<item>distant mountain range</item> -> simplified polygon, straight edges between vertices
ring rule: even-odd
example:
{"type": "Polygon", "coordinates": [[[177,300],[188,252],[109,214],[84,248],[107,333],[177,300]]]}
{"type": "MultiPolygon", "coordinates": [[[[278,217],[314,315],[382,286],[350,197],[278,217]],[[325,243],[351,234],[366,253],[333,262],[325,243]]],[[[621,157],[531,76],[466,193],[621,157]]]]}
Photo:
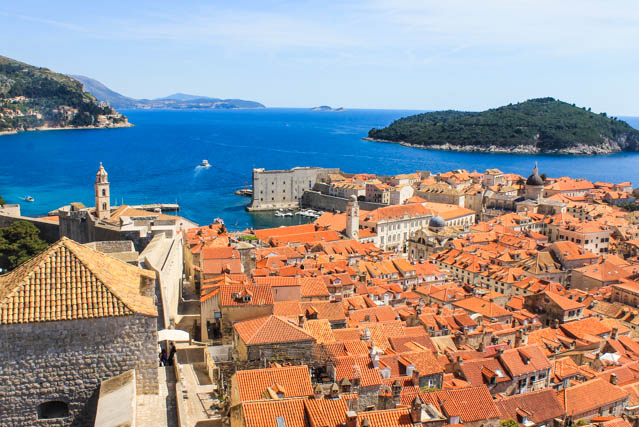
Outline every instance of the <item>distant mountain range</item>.
{"type": "Polygon", "coordinates": [[[77,80],[83,85],[84,89],[100,101],[108,102],[110,106],[119,109],[234,109],[265,108],[265,106],[259,102],[237,99],[224,99],[179,93],[173,94],[162,98],[152,99],[136,99],[125,96],[112,90],[97,80],[85,76],[77,75],[71,75],[69,76],[77,80]]]}

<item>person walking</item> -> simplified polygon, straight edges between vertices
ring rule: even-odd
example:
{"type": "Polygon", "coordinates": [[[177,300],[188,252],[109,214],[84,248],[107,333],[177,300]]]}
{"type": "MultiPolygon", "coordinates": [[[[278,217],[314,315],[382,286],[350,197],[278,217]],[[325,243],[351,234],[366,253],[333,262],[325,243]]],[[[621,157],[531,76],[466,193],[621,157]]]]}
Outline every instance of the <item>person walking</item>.
{"type": "Polygon", "coordinates": [[[159,355],[160,363],[160,367],[166,366],[167,364],[167,357],[166,350],[164,349],[162,349],[159,355]]]}
{"type": "Polygon", "coordinates": [[[175,347],[174,343],[171,343],[171,346],[168,359],[168,365],[173,365],[173,363],[176,351],[176,347],[175,347]]]}

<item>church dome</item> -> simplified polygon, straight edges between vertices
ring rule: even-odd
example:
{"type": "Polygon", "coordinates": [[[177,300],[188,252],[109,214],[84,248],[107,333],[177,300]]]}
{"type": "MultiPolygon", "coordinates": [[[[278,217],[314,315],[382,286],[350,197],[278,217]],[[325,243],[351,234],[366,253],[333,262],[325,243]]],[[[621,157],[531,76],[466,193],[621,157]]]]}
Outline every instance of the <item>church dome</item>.
{"type": "Polygon", "coordinates": [[[543,179],[536,173],[532,173],[528,178],[526,182],[526,185],[539,186],[543,186],[543,179]]]}
{"type": "Polygon", "coordinates": [[[543,186],[544,182],[544,180],[539,176],[537,162],[535,162],[535,166],[533,169],[532,173],[528,178],[526,182],[526,185],[531,186],[543,186]]]}
{"type": "Polygon", "coordinates": [[[430,228],[441,228],[445,227],[445,220],[440,216],[434,216],[429,220],[429,224],[428,224],[430,228]]]}

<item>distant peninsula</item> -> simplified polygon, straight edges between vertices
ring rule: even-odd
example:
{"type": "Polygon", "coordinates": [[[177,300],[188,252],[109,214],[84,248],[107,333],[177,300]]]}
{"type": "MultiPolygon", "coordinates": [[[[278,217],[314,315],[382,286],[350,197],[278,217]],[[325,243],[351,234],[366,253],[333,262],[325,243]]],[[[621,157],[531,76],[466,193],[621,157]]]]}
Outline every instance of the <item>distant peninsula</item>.
{"type": "Polygon", "coordinates": [[[65,129],[88,129],[122,127],[132,126],[125,117],[107,104],[99,102],[94,96],[83,91],[81,84],[66,75],[53,72],[48,69],[33,66],[0,55],[0,135],[15,133],[19,131],[65,129]]]}
{"type": "Polygon", "coordinates": [[[236,99],[227,99],[213,98],[204,96],[179,93],[173,94],[166,97],[154,99],[136,99],[125,96],[112,90],[97,80],[85,76],[77,75],[69,75],[74,79],[80,82],[86,91],[92,94],[96,98],[101,101],[109,103],[112,107],[120,109],[176,109],[180,110],[187,109],[244,109],[265,108],[265,106],[259,102],[236,99]]]}
{"type": "Polygon", "coordinates": [[[596,114],[587,109],[549,97],[530,100],[480,112],[444,111],[429,112],[398,119],[387,127],[380,129],[373,128],[369,131],[367,140],[396,143],[421,148],[459,151],[486,152],[570,154],[604,154],[622,151],[639,151],[639,132],[623,121],[613,117],[608,117],[606,113],[596,114]]]}
{"type": "Polygon", "coordinates": [[[318,111],[337,112],[342,112],[346,111],[345,108],[341,107],[337,108],[332,108],[331,106],[323,105],[322,106],[318,106],[311,109],[313,111],[318,111]]]}

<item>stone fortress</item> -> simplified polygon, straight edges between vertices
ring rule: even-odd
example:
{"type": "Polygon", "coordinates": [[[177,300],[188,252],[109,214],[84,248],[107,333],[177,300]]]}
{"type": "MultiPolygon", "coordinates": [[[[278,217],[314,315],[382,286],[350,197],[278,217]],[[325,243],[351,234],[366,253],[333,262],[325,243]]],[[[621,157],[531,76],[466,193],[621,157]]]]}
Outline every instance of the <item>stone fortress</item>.
{"type": "Polygon", "coordinates": [[[332,173],[338,173],[340,169],[329,169],[314,167],[296,167],[290,170],[277,170],[267,171],[262,168],[253,169],[253,195],[252,202],[247,210],[252,211],[273,210],[280,209],[295,208],[299,207],[300,201],[304,192],[313,188],[315,184],[321,177],[325,177],[332,173]]]}

